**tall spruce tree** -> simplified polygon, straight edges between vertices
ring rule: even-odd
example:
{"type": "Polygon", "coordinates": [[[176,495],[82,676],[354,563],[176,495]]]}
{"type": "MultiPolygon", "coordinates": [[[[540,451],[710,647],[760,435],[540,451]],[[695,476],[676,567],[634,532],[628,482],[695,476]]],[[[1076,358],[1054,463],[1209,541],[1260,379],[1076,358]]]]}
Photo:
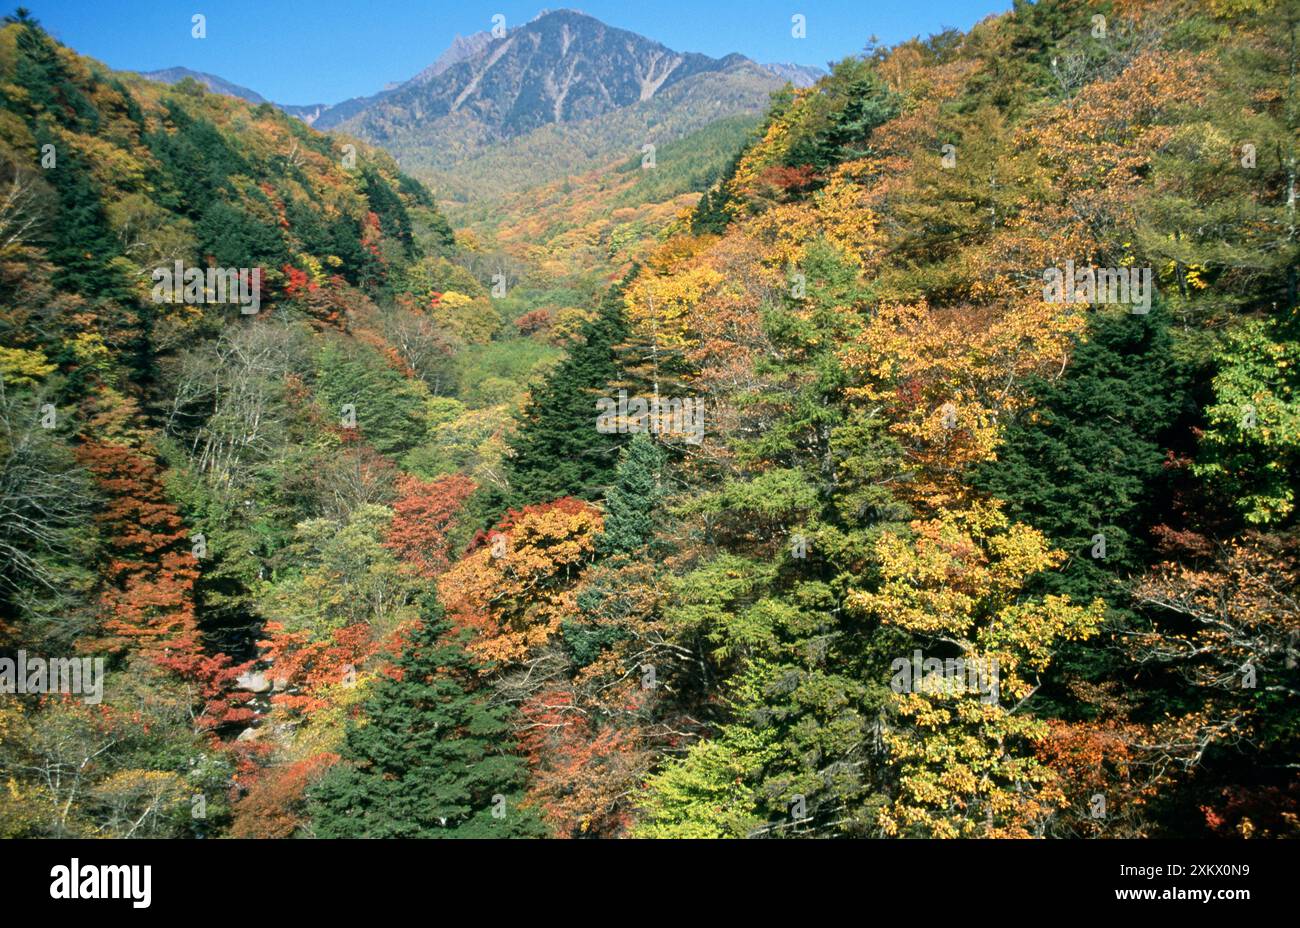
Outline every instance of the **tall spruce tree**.
{"type": "Polygon", "coordinates": [[[1006,502],[1008,514],[1041,530],[1072,557],[1059,579],[1078,600],[1114,592],[1093,569],[1122,574],[1140,569],[1147,557],[1147,531],[1167,500],[1169,488],[1164,484],[1166,452],[1180,419],[1191,410],[1188,379],[1173,355],[1166,313],[1156,306],[1149,314],[1096,314],[1086,339],[1077,346],[1065,375],[1059,381],[1036,383],[1034,412],[1009,426],[997,460],[976,469],[972,483],[1006,502]],[[1105,536],[1104,556],[1094,540],[1099,533],[1105,536]]]}
{"type": "Polygon", "coordinates": [[[612,484],[605,495],[604,531],[595,544],[603,563],[588,575],[588,582],[576,598],[581,616],[564,620],[562,627],[563,635],[577,666],[586,666],[598,657],[603,649],[626,636],[626,629],[608,620],[615,616],[626,616],[624,601],[627,586],[619,572],[626,566],[657,557],[665,545],[654,538],[656,517],[663,514],[662,504],[666,493],[664,481],[668,455],[648,433],[638,433],[623,447],[612,484]]]}
{"type": "MultiPolygon", "coordinates": [[[[1059,381],[1036,383],[1034,411],[1009,426],[996,460],[974,469],[971,485],[1007,502],[1007,514],[1038,529],[1070,557],[1058,570],[1041,573],[1029,587],[1036,592],[1069,595],[1076,604],[1105,599],[1112,627],[1132,621],[1128,581],[1151,561],[1149,530],[1169,514],[1173,487],[1165,465],[1167,452],[1186,433],[1195,408],[1187,373],[1173,355],[1167,314],[1157,306],[1147,315],[1099,314],[1093,318],[1086,340],[1077,346],[1065,375],[1059,381]]],[[[1058,670],[1096,680],[1118,673],[1122,662],[1117,653],[1091,642],[1064,643],[1055,663],[1058,670]]],[[[1077,712],[1077,701],[1051,681],[1039,695],[1062,716],[1077,712]]]]}
{"type": "Polygon", "coordinates": [[[473,691],[479,666],[455,639],[435,597],[431,594],[423,605],[422,622],[396,662],[397,677],[382,677],[364,707],[364,722],[349,724],[340,764],[333,768],[310,793],[313,825],[319,838],[462,838],[543,836],[544,829],[531,811],[517,804],[527,777],[525,761],[505,748],[512,741],[508,707],[493,704],[473,691]]]}
{"type": "Polygon", "coordinates": [[[583,327],[582,340],[533,393],[510,444],[506,467],[510,488],[508,504],[516,507],[568,496],[589,500],[598,499],[612,478],[624,436],[597,432],[597,399],[613,395],[622,374],[616,349],[628,336],[628,327],[622,307],[622,286],[608,290],[596,318],[583,327]]]}
{"type": "Polygon", "coordinates": [[[639,433],[623,448],[613,482],[606,495],[604,533],[597,545],[598,553],[604,556],[629,554],[649,542],[653,533],[655,515],[665,494],[663,479],[668,456],[647,433],[639,433]]]}

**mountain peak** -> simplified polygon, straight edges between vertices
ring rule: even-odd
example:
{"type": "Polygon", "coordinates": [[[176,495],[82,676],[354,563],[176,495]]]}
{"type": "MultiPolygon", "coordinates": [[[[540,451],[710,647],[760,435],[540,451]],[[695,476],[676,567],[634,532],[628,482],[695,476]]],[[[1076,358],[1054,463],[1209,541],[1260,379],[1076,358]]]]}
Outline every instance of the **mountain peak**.
{"type": "Polygon", "coordinates": [[[449,47],[428,67],[403,84],[423,83],[443,73],[451,67],[476,55],[492,42],[494,37],[488,32],[483,31],[464,36],[458,34],[454,37],[449,47]]]}
{"type": "MultiPolygon", "coordinates": [[[[821,75],[790,65],[763,66],[735,52],[719,59],[693,52],[677,52],[650,38],[608,24],[575,8],[543,9],[533,19],[498,36],[486,31],[456,36],[431,65],[407,80],[391,83],[371,96],[346,100],[334,105],[281,106],[284,110],[323,131],[340,127],[380,143],[427,134],[434,125],[449,119],[478,144],[519,137],[547,125],[579,122],[650,100],[686,80],[748,68],[804,87],[821,75]]],[[[144,76],[172,83],[191,76],[211,90],[261,103],[261,95],[212,75],[174,68],[144,76]]]]}
{"type": "Polygon", "coordinates": [[[575,8],[558,8],[554,9],[543,9],[536,14],[529,22],[534,23],[549,17],[565,17],[589,20],[604,25],[606,25],[593,16],[575,8]]]}
{"type": "Polygon", "coordinates": [[[524,134],[544,125],[579,121],[646,100],[692,75],[726,70],[748,60],[736,54],[720,60],[692,52],[678,52],[634,32],[614,27],[576,9],[545,10],[528,23],[510,29],[503,37],[484,33],[457,39],[433,65],[396,90],[370,99],[362,106],[332,114],[327,125],[342,125],[376,141],[407,133],[415,125],[446,118],[473,121],[482,137],[504,139],[524,134]]]}

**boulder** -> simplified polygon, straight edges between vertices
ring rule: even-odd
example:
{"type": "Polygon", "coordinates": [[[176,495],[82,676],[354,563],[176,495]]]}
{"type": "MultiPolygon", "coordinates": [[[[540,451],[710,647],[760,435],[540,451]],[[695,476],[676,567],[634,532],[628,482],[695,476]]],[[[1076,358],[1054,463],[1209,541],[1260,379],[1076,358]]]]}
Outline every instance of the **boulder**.
{"type": "Polygon", "coordinates": [[[239,676],[235,682],[235,688],[254,693],[262,693],[271,689],[271,684],[263,673],[249,671],[239,676]]]}

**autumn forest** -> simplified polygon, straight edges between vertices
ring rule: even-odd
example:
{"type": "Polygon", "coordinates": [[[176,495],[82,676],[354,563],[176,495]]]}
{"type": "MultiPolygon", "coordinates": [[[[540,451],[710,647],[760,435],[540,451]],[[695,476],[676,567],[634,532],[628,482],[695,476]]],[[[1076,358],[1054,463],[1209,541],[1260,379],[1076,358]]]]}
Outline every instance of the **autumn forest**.
{"type": "Polygon", "coordinates": [[[1300,337],[1297,172],[1300,143],[1300,1],[1286,0],[1018,0],[972,27],[864,49],[812,74],[686,53],[664,74],[658,44],[567,10],[472,37],[402,88],[313,117],[204,84],[113,69],[54,38],[35,7],[0,24],[0,838],[1300,838],[1300,337]],[[551,74],[573,73],[571,45],[600,66],[553,96],[551,74]]]}

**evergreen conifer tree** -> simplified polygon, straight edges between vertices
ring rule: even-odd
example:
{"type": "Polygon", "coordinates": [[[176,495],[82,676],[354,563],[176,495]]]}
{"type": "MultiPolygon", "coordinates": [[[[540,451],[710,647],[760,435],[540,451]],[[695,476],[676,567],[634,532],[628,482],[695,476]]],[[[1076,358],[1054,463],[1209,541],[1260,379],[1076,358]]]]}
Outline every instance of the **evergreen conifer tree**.
{"type": "Polygon", "coordinates": [[[665,493],[662,480],[668,456],[647,433],[639,433],[623,448],[613,483],[606,495],[604,533],[597,546],[598,552],[604,556],[628,554],[650,541],[653,531],[655,513],[665,493]]]}
{"type": "Polygon", "coordinates": [[[1167,438],[1189,405],[1187,378],[1173,355],[1166,313],[1156,307],[1147,315],[1109,314],[1095,316],[1087,338],[1076,349],[1066,374],[1057,382],[1038,382],[1034,412],[1011,425],[996,460],[975,470],[974,485],[1007,502],[1010,517],[1034,525],[1073,557],[1061,575],[1071,581],[1064,590],[1080,601],[1109,592],[1088,567],[1119,573],[1140,569],[1146,558],[1146,533],[1169,491],[1163,486],[1167,438]],[[1097,534],[1105,535],[1105,555],[1092,556],[1097,534]]]}
{"type": "Polygon", "coordinates": [[[623,312],[621,287],[610,289],[602,303],[598,317],[584,326],[581,343],[575,346],[568,357],[554,369],[533,394],[510,445],[512,453],[506,464],[510,487],[509,505],[516,507],[571,496],[587,500],[598,499],[612,478],[623,436],[597,432],[597,399],[612,396],[621,375],[616,349],[628,336],[628,326],[623,312]]]}
{"type": "Polygon", "coordinates": [[[316,835],[341,838],[457,838],[542,836],[544,830],[531,811],[516,803],[526,780],[525,761],[504,749],[512,738],[507,706],[493,705],[472,691],[478,666],[457,640],[446,637],[451,628],[432,594],[424,605],[422,621],[396,662],[397,676],[380,678],[364,707],[364,722],[349,725],[341,761],[310,793],[316,835]]]}

